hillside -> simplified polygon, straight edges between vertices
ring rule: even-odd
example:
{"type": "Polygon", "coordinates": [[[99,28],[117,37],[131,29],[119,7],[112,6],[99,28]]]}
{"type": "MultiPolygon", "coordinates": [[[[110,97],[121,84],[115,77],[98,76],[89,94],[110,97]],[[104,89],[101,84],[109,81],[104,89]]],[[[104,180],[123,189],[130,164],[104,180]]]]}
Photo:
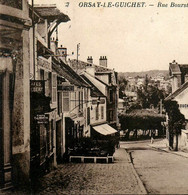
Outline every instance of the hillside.
{"type": "Polygon", "coordinates": [[[126,77],[124,78],[130,77],[134,77],[138,76],[141,77],[145,77],[146,73],[148,76],[149,77],[154,77],[160,74],[162,74],[165,78],[165,79],[169,78],[169,71],[167,70],[150,70],[150,71],[134,72],[120,72],[118,73],[119,77],[126,77]]]}

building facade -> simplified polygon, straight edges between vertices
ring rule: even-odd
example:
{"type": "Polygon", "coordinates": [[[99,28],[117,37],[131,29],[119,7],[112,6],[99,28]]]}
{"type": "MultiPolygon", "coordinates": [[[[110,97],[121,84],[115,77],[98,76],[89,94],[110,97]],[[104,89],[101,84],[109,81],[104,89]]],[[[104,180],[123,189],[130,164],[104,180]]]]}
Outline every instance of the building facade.
{"type": "MultiPolygon", "coordinates": [[[[188,136],[188,101],[187,103],[188,97],[188,65],[184,64],[178,64],[177,62],[173,61],[173,62],[169,64],[169,73],[172,85],[172,93],[164,100],[168,101],[167,100],[177,101],[179,108],[180,111],[185,117],[186,122],[185,129],[182,129],[182,131],[181,136],[180,134],[178,138],[179,142],[179,148],[188,148],[188,144],[187,140],[188,136]]],[[[167,128],[167,137],[169,140],[169,131],[167,128]]],[[[174,143],[176,143],[176,141],[174,138],[174,143]]]]}
{"type": "Polygon", "coordinates": [[[104,92],[99,88],[103,93],[106,97],[106,115],[109,126],[110,125],[115,128],[119,126],[117,110],[118,108],[118,100],[119,96],[118,83],[117,74],[114,70],[107,67],[107,57],[105,56],[101,56],[99,60],[99,65],[97,65],[93,64],[93,61],[92,57],[88,57],[88,61],[86,62],[74,60],[69,60],[69,64],[72,68],[77,70],[78,73],[85,71],[90,74],[94,76],[96,80],[104,86],[104,92]]]}
{"type": "Polygon", "coordinates": [[[0,19],[0,59],[1,63],[0,72],[0,151],[0,188],[6,189],[12,186],[12,184],[24,183],[28,183],[29,179],[30,161],[30,109],[29,70],[30,65],[29,58],[29,30],[31,26],[31,21],[29,17],[29,6],[26,0],[12,0],[10,1],[0,1],[0,10],[1,14],[0,19]]]}

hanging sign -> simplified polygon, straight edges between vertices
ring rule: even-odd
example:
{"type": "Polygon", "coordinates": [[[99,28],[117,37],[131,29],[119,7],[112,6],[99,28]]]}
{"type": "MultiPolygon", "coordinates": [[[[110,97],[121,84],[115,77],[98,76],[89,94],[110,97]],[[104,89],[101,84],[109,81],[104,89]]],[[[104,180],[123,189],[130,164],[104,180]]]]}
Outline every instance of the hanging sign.
{"type": "Polygon", "coordinates": [[[49,115],[41,114],[36,114],[38,115],[34,116],[34,120],[35,120],[37,124],[48,124],[49,120],[49,115]]]}
{"type": "Polygon", "coordinates": [[[45,92],[45,81],[43,80],[31,80],[30,83],[30,91],[32,92],[41,93],[39,94],[44,94],[45,92]]]}

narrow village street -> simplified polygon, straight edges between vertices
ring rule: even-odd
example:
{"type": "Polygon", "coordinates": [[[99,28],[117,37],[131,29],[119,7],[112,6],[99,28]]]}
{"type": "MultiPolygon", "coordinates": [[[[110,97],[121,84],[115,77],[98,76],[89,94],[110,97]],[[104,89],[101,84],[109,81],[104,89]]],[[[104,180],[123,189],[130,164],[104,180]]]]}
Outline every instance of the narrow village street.
{"type": "Polygon", "coordinates": [[[6,194],[42,194],[40,195],[56,194],[128,194],[187,194],[188,192],[187,182],[188,178],[188,171],[184,171],[188,169],[188,158],[187,158],[163,151],[152,148],[149,140],[146,141],[124,142],[120,142],[120,148],[116,150],[114,156],[115,160],[114,163],[105,164],[85,163],[73,163],[59,164],[55,170],[36,180],[35,190],[31,192],[25,191],[16,191],[5,193],[6,194]]]}
{"type": "Polygon", "coordinates": [[[188,171],[187,173],[188,165],[188,158],[184,157],[158,150],[155,150],[148,146],[150,143],[150,141],[141,141],[139,142],[122,142],[121,145],[122,148],[126,148],[127,151],[131,153],[132,159],[135,169],[142,181],[145,186],[148,193],[151,194],[188,194],[188,188],[187,184],[188,178],[188,171]]]}
{"type": "Polygon", "coordinates": [[[87,2],[51,0],[0,0],[0,194],[7,195],[24,195],[83,194],[87,195],[94,194],[188,194],[188,79],[188,70],[187,55],[188,39],[181,37],[188,34],[188,29],[183,28],[188,24],[188,18],[179,7],[188,7],[188,4],[178,4],[169,2],[161,3],[145,3],[142,7],[140,2],[87,2]],[[171,7],[176,7],[180,10],[172,16],[171,7]]]}
{"type": "Polygon", "coordinates": [[[59,165],[57,170],[53,171],[40,179],[36,192],[38,194],[99,194],[144,194],[145,190],[142,185],[134,171],[132,166],[128,155],[124,149],[121,148],[115,151],[115,162],[111,164],[80,164],[82,163],[75,164],[71,163],[59,165]]]}

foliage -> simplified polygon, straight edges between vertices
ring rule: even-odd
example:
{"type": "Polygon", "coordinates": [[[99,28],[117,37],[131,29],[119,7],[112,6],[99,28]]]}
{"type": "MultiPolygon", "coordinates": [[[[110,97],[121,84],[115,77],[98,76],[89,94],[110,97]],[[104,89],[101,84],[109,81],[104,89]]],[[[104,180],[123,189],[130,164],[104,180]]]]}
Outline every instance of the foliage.
{"type": "Polygon", "coordinates": [[[137,90],[138,103],[140,103],[143,109],[144,108],[149,108],[153,105],[155,109],[157,107],[160,101],[160,100],[165,98],[166,94],[164,90],[160,90],[157,86],[158,85],[153,85],[149,84],[149,80],[148,79],[146,75],[146,78],[145,83],[143,87],[137,90]]]}
{"type": "MultiPolygon", "coordinates": [[[[155,132],[156,128],[158,131],[158,135],[162,135],[164,130],[162,124],[163,121],[165,121],[165,117],[166,116],[155,113],[153,110],[145,109],[141,109],[137,110],[133,110],[129,113],[120,114],[119,119],[121,125],[121,129],[124,130],[125,134],[125,138],[123,139],[129,140],[130,138],[129,139],[130,132],[133,132],[134,133],[132,139],[138,139],[138,130],[142,130],[143,134],[143,138],[149,137],[149,134],[151,133],[152,137],[155,132]],[[148,134],[145,133],[149,132],[151,132],[148,134]]],[[[139,134],[139,139],[141,138],[139,134]]]]}
{"type": "Polygon", "coordinates": [[[166,100],[164,105],[167,113],[168,113],[169,121],[169,129],[172,134],[179,134],[181,133],[181,129],[184,128],[185,124],[185,119],[184,115],[180,112],[177,102],[175,101],[168,100],[167,102],[166,100]]]}
{"type": "Polygon", "coordinates": [[[72,147],[68,150],[70,150],[69,153],[71,155],[76,155],[93,156],[100,156],[113,155],[113,154],[115,151],[115,147],[117,144],[118,140],[116,136],[106,136],[106,139],[100,140],[102,139],[95,139],[91,137],[85,137],[77,139],[74,139],[73,142],[72,147]]]}
{"type": "Polygon", "coordinates": [[[121,128],[123,129],[127,129],[131,130],[138,129],[146,130],[151,129],[161,129],[161,122],[166,120],[164,115],[160,115],[149,110],[135,110],[131,112],[126,114],[121,114],[119,117],[120,122],[121,124],[121,128]]]}
{"type": "Polygon", "coordinates": [[[137,102],[133,102],[135,103],[131,103],[133,104],[129,106],[128,112],[130,112],[134,110],[142,109],[142,106],[137,102]]]}
{"type": "Polygon", "coordinates": [[[170,147],[174,148],[173,147],[173,138],[175,134],[176,136],[176,149],[174,150],[178,150],[178,135],[182,134],[181,133],[181,129],[185,128],[185,119],[184,115],[180,112],[178,105],[176,101],[169,100],[164,102],[166,103],[164,104],[166,111],[168,114],[169,119],[168,123],[169,129],[170,138],[169,143],[170,147]]]}
{"type": "Polygon", "coordinates": [[[122,98],[122,100],[124,96],[125,98],[125,96],[124,92],[128,82],[125,78],[121,77],[119,77],[119,98],[122,98]]]}

